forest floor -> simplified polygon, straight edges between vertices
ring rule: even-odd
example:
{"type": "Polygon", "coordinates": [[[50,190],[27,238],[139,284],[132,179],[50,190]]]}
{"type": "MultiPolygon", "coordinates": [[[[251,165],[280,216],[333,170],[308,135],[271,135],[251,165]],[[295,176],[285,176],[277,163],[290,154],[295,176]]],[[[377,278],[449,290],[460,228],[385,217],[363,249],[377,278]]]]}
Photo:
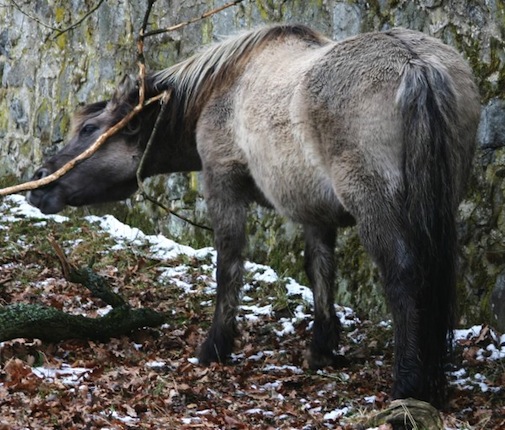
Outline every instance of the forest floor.
{"type": "MultiPolygon", "coordinates": [[[[23,197],[13,196],[0,201],[0,306],[22,303],[46,304],[69,313],[99,318],[111,309],[80,285],[66,281],[48,237],[57,241],[73,264],[86,266],[93,262],[93,270],[105,278],[134,307],[147,307],[171,314],[161,328],[146,328],[105,343],[82,340],[69,340],[53,343],[32,339],[14,339],[0,343],[0,429],[346,429],[363,428],[368,418],[389,405],[392,380],[392,327],[389,321],[373,322],[345,307],[335,306],[344,327],[341,351],[349,362],[341,369],[308,370],[303,356],[310,335],[312,307],[310,291],[292,279],[277,275],[270,267],[248,262],[245,287],[239,318],[241,333],[230,364],[201,367],[194,355],[212,320],[215,289],[215,251],[211,248],[195,250],[160,236],[148,236],[119,222],[110,216],[77,218],[45,217],[25,204],[23,197]]],[[[481,325],[456,331],[456,348],[450,373],[450,401],[443,415],[445,429],[505,429],[505,339],[488,326],[481,325]]]]}

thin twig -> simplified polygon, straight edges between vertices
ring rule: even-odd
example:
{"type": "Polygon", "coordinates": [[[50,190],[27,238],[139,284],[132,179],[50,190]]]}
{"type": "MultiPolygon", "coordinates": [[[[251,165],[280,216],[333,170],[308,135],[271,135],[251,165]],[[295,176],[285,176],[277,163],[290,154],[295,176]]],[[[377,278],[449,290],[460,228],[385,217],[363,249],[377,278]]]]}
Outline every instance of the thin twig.
{"type": "Polygon", "coordinates": [[[91,15],[97,10],[98,10],[105,0],[99,0],[97,4],[92,8],[77,21],[66,28],[62,29],[56,29],[57,33],[52,39],[54,40],[58,38],[58,37],[71,30],[72,30],[78,26],[91,15]]]}
{"type": "Polygon", "coordinates": [[[160,34],[174,31],[182,28],[199,21],[203,20],[224,10],[239,4],[245,0],[236,0],[222,6],[206,12],[200,16],[175,25],[164,29],[153,30],[142,35],[144,38],[160,34]]]}
{"type": "Polygon", "coordinates": [[[194,226],[209,231],[213,231],[210,227],[197,223],[181,215],[163,204],[147,192],[144,187],[141,175],[145,165],[148,153],[149,153],[160,125],[162,121],[171,96],[171,91],[167,90],[163,92],[163,97],[160,102],[162,106],[158,115],[154,126],[143,154],[136,173],[139,192],[145,199],[156,205],[170,214],[194,226]]]}
{"type": "Polygon", "coordinates": [[[44,22],[41,19],[34,15],[32,15],[27,12],[14,0],[10,0],[11,2],[18,11],[30,19],[34,21],[40,25],[52,31],[58,33],[52,37],[53,41],[68,31],[72,30],[78,26],[92,14],[103,4],[105,0],[99,0],[98,3],[87,12],[79,19],[66,28],[61,28],[55,27],[44,22]]]}
{"type": "MultiPolygon", "coordinates": [[[[41,179],[5,188],[0,190],[0,196],[35,189],[49,184],[64,175],[78,163],[88,158],[97,151],[100,146],[111,136],[122,128],[149,103],[164,98],[165,102],[159,114],[137,171],[137,182],[142,195],[148,200],[164,209],[169,213],[194,226],[211,231],[211,228],[194,222],[161,204],[158,200],[150,196],[143,187],[141,177],[144,162],[149,152],[160,119],[169,99],[169,95],[165,92],[150,99],[144,104],[145,96],[145,82],[146,70],[144,54],[144,38],[151,36],[174,31],[207,18],[233,6],[240,4],[244,0],[236,0],[214,9],[206,12],[199,17],[191,19],[168,28],[146,32],[149,18],[153,5],[158,0],[148,0],[148,4],[141,29],[137,41],[137,55],[139,71],[138,79],[139,85],[139,102],[130,113],[104,133],[86,150],[52,174],[41,179]]],[[[39,19],[26,13],[15,1],[10,0],[20,12],[41,25],[58,33],[54,38],[76,27],[101,6],[105,0],[101,0],[87,13],[81,19],[64,30],[47,25],[39,19]]]]}
{"type": "Polygon", "coordinates": [[[65,279],[68,279],[70,275],[72,269],[76,269],[72,267],[60,245],[52,235],[49,235],[48,239],[60,262],[61,268],[65,279]]]}
{"type": "MultiPolygon", "coordinates": [[[[162,93],[161,105],[162,106],[159,112],[140,162],[136,174],[139,193],[146,199],[168,213],[180,219],[193,226],[210,231],[212,231],[211,228],[197,223],[181,215],[163,204],[154,197],[149,194],[145,189],[142,178],[142,174],[147,157],[150,151],[159,127],[169,103],[171,91],[167,90],[162,93]]],[[[138,78],[139,84],[139,98],[141,99],[145,91],[145,79],[146,71],[144,51],[144,40],[146,36],[146,31],[152,7],[157,0],[148,0],[147,8],[144,17],[142,26],[137,39],[137,61],[139,69],[139,74],[138,78]]],[[[191,24],[188,21],[185,25],[191,24]]],[[[206,15],[210,16],[211,14],[206,15]]]]}
{"type": "Polygon", "coordinates": [[[143,23],[139,35],[140,33],[140,37],[143,38],[148,25],[148,22],[152,8],[154,4],[157,0],[148,0],[148,4],[146,12],[144,16],[143,23]]]}
{"type": "Polygon", "coordinates": [[[139,69],[138,79],[139,87],[139,104],[143,104],[145,97],[145,90],[146,86],[145,82],[146,70],[144,54],[144,38],[143,34],[145,33],[151,11],[154,4],[157,0],[148,0],[148,5],[144,17],[142,26],[140,30],[139,35],[137,39],[137,61],[139,69]]]}
{"type": "Polygon", "coordinates": [[[31,181],[13,186],[0,189],[0,196],[3,196],[20,192],[36,189],[46,185],[60,178],[80,162],[88,158],[96,152],[105,142],[109,138],[123,128],[131,119],[142,111],[145,107],[162,98],[163,94],[160,94],[149,99],[143,104],[138,104],[124,117],[118,122],[106,131],[100,135],[94,143],[84,151],[52,174],[38,180],[31,181]]]}
{"type": "Polygon", "coordinates": [[[159,127],[162,121],[170,99],[171,95],[171,90],[166,90],[162,93],[162,97],[160,101],[161,107],[152,131],[143,153],[138,167],[136,172],[136,176],[139,189],[144,195],[146,194],[143,185],[141,176],[144,169],[147,157],[150,151],[159,127]]]}
{"type": "Polygon", "coordinates": [[[143,170],[149,153],[160,125],[162,121],[171,96],[171,91],[167,90],[163,92],[163,97],[161,100],[162,106],[158,115],[154,126],[143,154],[136,173],[139,192],[144,198],[164,210],[168,213],[180,219],[193,226],[209,231],[214,231],[209,227],[191,220],[181,215],[176,211],[166,206],[148,193],[147,192],[144,187],[141,175],[143,170]]]}
{"type": "Polygon", "coordinates": [[[59,29],[50,25],[47,24],[41,20],[37,17],[28,13],[14,0],[10,0],[10,1],[18,11],[30,19],[36,22],[42,26],[53,31],[59,31],[59,29]]]}

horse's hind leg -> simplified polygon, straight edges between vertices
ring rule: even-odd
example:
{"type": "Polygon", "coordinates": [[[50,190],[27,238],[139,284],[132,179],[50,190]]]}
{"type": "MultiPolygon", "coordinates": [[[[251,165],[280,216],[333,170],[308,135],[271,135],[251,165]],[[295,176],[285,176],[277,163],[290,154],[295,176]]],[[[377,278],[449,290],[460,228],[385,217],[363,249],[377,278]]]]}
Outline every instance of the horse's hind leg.
{"type": "Polygon", "coordinates": [[[247,186],[243,179],[234,177],[225,173],[221,174],[205,170],[206,198],[207,207],[213,223],[215,245],[217,252],[217,270],[216,274],[217,286],[217,295],[214,315],[212,324],[206,339],[199,350],[199,361],[206,365],[212,362],[224,362],[232,352],[235,338],[237,334],[236,317],[240,291],[243,280],[243,259],[242,254],[246,241],[245,228],[248,202],[246,190],[247,186]]]}
{"type": "MultiPolygon", "coordinates": [[[[395,352],[393,399],[410,397],[430,401],[429,388],[429,379],[438,377],[426,371],[426,351],[424,345],[430,342],[429,336],[438,336],[438,333],[426,333],[425,327],[432,327],[430,319],[437,318],[436,310],[426,309],[422,299],[424,286],[422,263],[418,260],[400,209],[393,204],[394,198],[368,199],[359,216],[356,216],[359,233],[364,246],[378,265],[381,273],[388,305],[393,315],[395,352]]],[[[380,196],[384,193],[376,192],[368,195],[380,196]]]]}
{"type": "Polygon", "coordinates": [[[336,232],[334,227],[304,225],[305,239],[305,269],[313,290],[314,300],[314,314],[313,335],[308,355],[308,363],[311,368],[316,369],[336,364],[335,351],[338,346],[340,335],[340,322],[335,313],[333,292],[335,275],[334,253],[336,232]]]}

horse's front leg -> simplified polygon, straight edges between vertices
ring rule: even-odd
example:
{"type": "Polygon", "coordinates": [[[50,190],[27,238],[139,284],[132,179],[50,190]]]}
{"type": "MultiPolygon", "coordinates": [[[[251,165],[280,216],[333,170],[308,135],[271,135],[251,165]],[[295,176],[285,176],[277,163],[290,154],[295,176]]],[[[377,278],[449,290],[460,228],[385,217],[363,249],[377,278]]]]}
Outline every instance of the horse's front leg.
{"type": "Polygon", "coordinates": [[[337,364],[336,353],[340,338],[340,322],[335,313],[333,287],[334,289],[335,271],[334,252],[336,236],[336,231],[335,227],[304,225],[305,239],[305,269],[313,290],[314,300],[314,320],[312,341],[308,353],[308,363],[310,368],[315,369],[337,364]]]}
{"type": "Polygon", "coordinates": [[[217,252],[217,269],[216,273],[217,287],[217,295],[214,315],[212,324],[206,339],[199,350],[199,362],[207,366],[212,362],[224,362],[232,352],[235,338],[238,332],[236,318],[240,292],[243,281],[243,259],[242,254],[246,241],[245,231],[247,204],[240,196],[233,196],[233,190],[220,190],[215,195],[211,192],[207,200],[208,210],[213,222],[215,245],[217,252]]]}

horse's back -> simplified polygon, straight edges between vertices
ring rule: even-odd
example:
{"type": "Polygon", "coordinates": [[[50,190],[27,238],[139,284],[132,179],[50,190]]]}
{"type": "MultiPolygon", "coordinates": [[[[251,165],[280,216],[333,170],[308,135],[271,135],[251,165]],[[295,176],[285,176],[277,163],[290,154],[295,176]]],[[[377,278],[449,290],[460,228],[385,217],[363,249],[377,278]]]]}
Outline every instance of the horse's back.
{"type": "Polygon", "coordinates": [[[330,177],[321,169],[314,154],[307,153],[304,119],[298,118],[300,110],[297,104],[297,95],[303,85],[304,77],[313,64],[332,47],[326,40],[319,44],[289,36],[280,41],[273,42],[264,47],[250,59],[244,72],[231,89],[214,97],[199,121],[199,152],[214,166],[221,164],[223,169],[229,167],[236,172],[240,170],[239,165],[251,176],[264,198],[281,213],[299,222],[304,222],[321,216],[323,222],[333,222],[343,214],[343,209],[334,193],[330,177]]]}

